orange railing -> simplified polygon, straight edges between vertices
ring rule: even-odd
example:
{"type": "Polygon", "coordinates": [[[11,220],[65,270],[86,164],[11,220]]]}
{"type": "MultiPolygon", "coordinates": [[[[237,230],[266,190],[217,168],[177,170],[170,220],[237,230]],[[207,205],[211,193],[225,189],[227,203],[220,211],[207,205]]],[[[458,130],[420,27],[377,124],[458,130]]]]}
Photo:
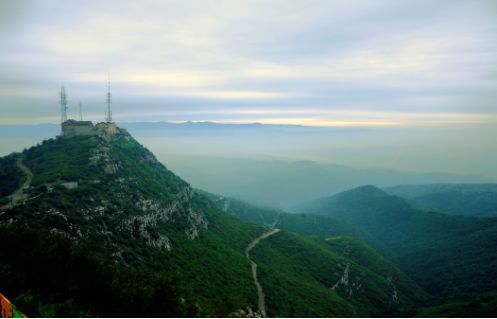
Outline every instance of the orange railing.
{"type": "Polygon", "coordinates": [[[16,308],[5,296],[0,293],[0,306],[1,314],[2,318],[26,318],[26,317],[23,313],[16,309],[16,308]]]}

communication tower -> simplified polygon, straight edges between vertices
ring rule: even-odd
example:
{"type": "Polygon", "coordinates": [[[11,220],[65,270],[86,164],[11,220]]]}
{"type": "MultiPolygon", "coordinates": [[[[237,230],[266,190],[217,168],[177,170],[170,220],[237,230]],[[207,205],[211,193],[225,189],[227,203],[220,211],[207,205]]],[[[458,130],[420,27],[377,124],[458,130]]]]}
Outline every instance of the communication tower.
{"type": "Polygon", "coordinates": [[[112,121],[112,115],[110,105],[111,105],[111,101],[110,84],[110,73],[108,76],[108,91],[106,95],[106,100],[108,109],[107,110],[106,122],[111,123],[112,121]]]}
{"type": "Polygon", "coordinates": [[[67,94],[66,94],[64,86],[61,87],[60,96],[61,115],[61,123],[64,123],[66,120],[67,122],[67,108],[68,110],[67,103],[67,94]]]}

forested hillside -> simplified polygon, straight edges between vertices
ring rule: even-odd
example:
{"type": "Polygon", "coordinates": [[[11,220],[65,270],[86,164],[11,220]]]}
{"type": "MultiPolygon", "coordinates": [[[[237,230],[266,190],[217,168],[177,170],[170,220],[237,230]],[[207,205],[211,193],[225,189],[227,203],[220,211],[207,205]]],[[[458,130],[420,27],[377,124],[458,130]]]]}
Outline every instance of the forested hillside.
{"type": "Polygon", "coordinates": [[[356,226],[370,235],[380,244],[381,251],[399,265],[401,269],[426,290],[437,297],[439,301],[456,300],[466,300],[497,289],[497,254],[494,248],[497,243],[497,220],[457,216],[451,216],[426,209],[396,196],[390,195],[373,186],[364,186],[329,197],[320,199],[301,205],[297,211],[329,216],[356,226]]]}

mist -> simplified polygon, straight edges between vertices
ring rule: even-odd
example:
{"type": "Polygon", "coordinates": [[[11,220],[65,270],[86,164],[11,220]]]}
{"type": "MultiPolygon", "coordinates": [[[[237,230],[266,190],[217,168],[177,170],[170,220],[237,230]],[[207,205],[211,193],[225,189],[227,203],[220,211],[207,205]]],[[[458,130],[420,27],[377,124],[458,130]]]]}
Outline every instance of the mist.
{"type": "MultiPolygon", "coordinates": [[[[373,184],[382,187],[404,184],[454,182],[497,182],[497,146],[493,139],[497,132],[494,126],[456,126],[357,128],[331,128],[284,125],[193,123],[182,123],[119,123],[125,128],[141,143],[151,150],[163,164],[195,187],[212,192],[243,199],[255,203],[283,208],[288,208],[300,201],[328,195],[350,188],[366,184],[373,184]]],[[[39,125],[1,126],[0,153],[4,155],[38,143],[43,139],[55,137],[59,130],[59,125],[39,125]]]]}

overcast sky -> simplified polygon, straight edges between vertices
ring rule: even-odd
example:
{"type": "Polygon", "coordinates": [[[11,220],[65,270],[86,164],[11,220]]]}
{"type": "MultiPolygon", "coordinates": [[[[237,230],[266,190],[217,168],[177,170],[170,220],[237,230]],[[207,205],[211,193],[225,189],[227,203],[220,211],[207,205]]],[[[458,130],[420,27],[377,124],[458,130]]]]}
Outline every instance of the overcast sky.
{"type": "Polygon", "coordinates": [[[197,121],[282,123],[341,126],[444,125],[466,123],[477,125],[497,124],[497,1],[165,1],[15,1],[1,0],[0,8],[0,123],[56,123],[59,119],[58,91],[63,83],[69,96],[71,117],[77,114],[77,103],[81,101],[86,119],[103,119],[107,75],[110,71],[113,97],[113,111],[117,121],[197,121]]]}

